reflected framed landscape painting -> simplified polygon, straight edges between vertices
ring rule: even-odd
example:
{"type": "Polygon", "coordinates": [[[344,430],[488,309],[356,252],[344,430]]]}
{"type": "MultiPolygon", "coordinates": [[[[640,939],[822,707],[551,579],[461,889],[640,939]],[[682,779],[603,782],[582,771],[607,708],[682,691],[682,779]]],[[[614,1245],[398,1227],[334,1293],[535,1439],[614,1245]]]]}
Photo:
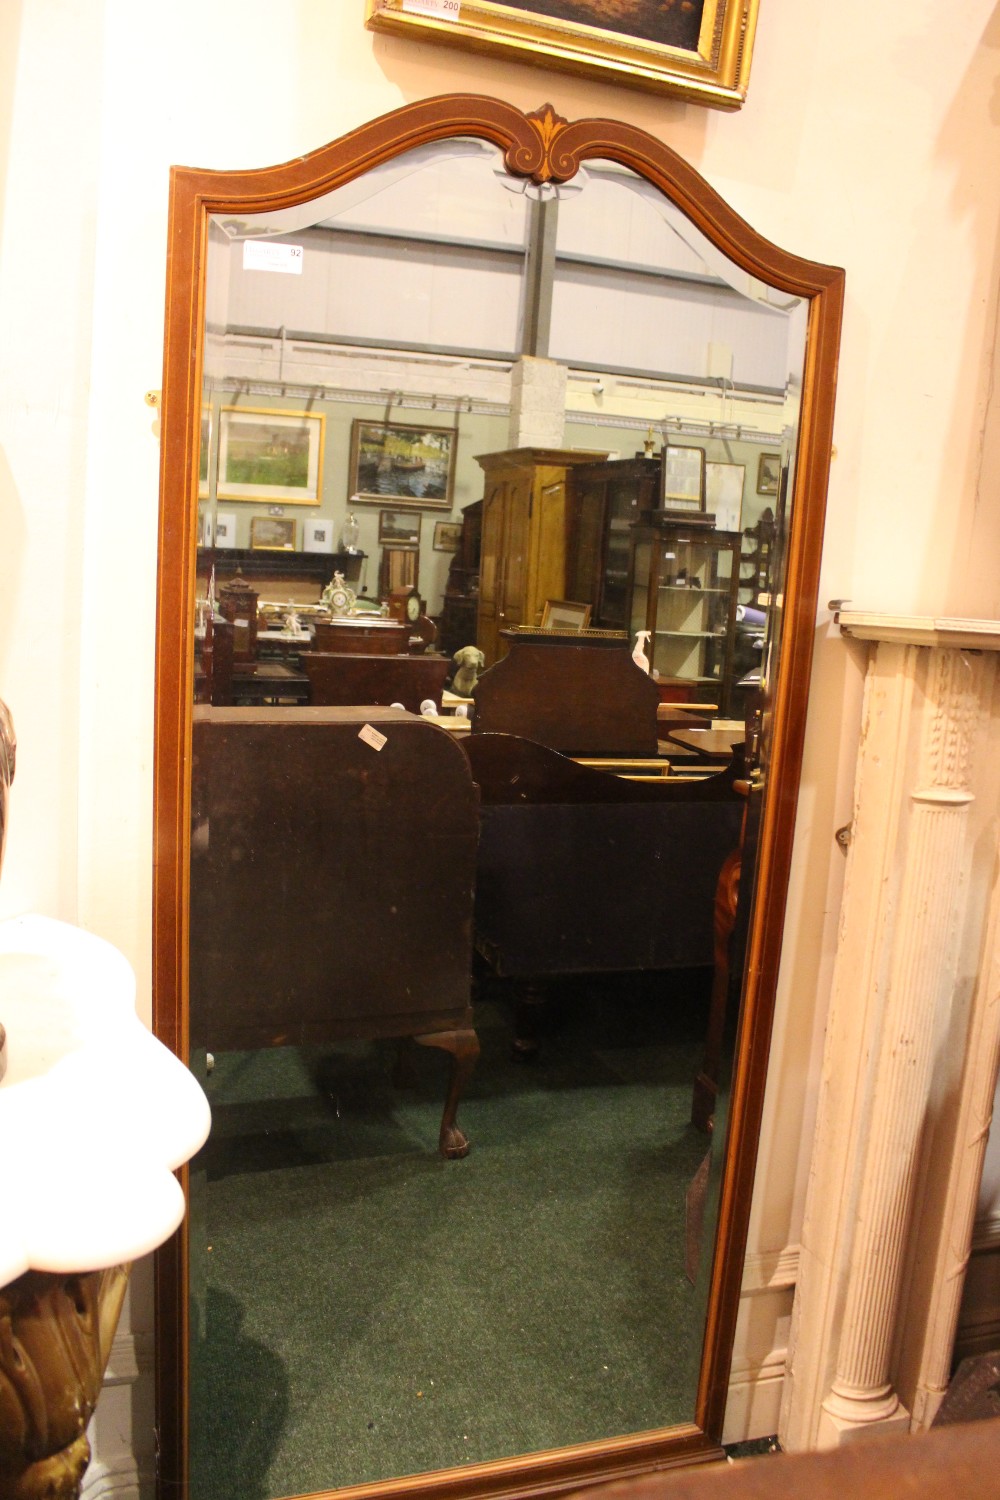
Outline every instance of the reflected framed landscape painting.
{"type": "Polygon", "coordinates": [[[367,0],[366,23],[370,29],[411,36],[418,41],[436,40],[478,51],[503,53],[518,60],[595,76],[658,91],[717,108],[738,109],[746,97],[759,0],[367,0]]]}
{"type": "Polygon", "coordinates": [[[218,497],[224,499],[320,505],[322,489],[324,414],[306,411],[232,406],[220,409],[218,497]]]}
{"type": "Polygon", "coordinates": [[[407,508],[450,509],[455,461],[455,429],[354,418],[352,425],[352,437],[349,467],[349,505],[400,502],[407,508]]]}

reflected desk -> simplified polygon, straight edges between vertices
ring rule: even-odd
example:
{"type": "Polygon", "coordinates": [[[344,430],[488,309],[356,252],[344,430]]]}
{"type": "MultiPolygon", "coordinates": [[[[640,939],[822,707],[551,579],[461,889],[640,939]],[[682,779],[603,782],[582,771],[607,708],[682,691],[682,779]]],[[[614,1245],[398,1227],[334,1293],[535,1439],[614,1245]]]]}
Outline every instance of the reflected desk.
{"type": "Polygon", "coordinates": [[[310,687],[307,675],[283,663],[264,659],[250,664],[233,666],[228,675],[217,672],[206,674],[200,666],[195,669],[195,702],[203,702],[210,696],[214,706],[257,706],[282,704],[307,704],[310,696],[310,687]]]}
{"type": "Polygon", "coordinates": [[[462,1156],[469,1149],[455,1118],[459,1099],[479,1051],[470,1008],[470,965],[478,803],[467,760],[450,736],[411,714],[386,708],[218,708],[199,706],[194,709],[192,782],[190,1024],[192,1046],[218,1051],[281,1045],[328,1045],[341,1039],[409,1038],[452,1054],[451,1078],[441,1124],[440,1149],[445,1156],[462,1156]]]}
{"type": "Polygon", "coordinates": [[[482,796],[475,918],[476,947],[497,974],[517,981],[518,1007],[516,1047],[526,1052],[534,1049],[533,1019],[547,979],[560,975],[712,967],[716,959],[716,898],[722,871],[740,841],[743,805],[735,785],[742,772],[742,755],[733,753],[722,773],[691,776],[688,768],[680,775],[657,774],[657,688],[632,661],[628,643],[588,642],[582,635],[551,639],[515,637],[509,654],[479,678],[473,729],[463,742],[482,796]],[[637,774],[629,768],[646,761],[652,766],[637,774]],[[601,761],[601,768],[577,762],[581,758],[601,761]],[[623,775],[606,768],[620,762],[623,775]]]}
{"type": "Polygon", "coordinates": [[[400,703],[411,713],[419,713],[421,702],[429,698],[439,705],[451,664],[446,657],[429,654],[411,655],[341,653],[321,650],[302,651],[300,664],[309,681],[312,703],[316,706],[345,706],[370,703],[385,705],[400,703]]]}

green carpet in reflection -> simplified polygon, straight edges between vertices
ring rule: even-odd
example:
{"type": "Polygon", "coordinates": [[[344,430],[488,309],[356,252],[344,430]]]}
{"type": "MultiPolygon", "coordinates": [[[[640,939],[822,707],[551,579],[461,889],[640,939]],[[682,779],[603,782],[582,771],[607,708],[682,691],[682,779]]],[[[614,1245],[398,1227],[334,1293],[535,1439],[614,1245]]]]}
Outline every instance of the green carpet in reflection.
{"type": "Polygon", "coordinates": [[[704,1019],[701,975],[698,983],[670,980],[562,987],[541,1059],[526,1067],[509,1059],[510,1017],[496,1002],[476,1008],[483,1055],[459,1117],[473,1145],[465,1161],[445,1162],[435,1152],[447,1061],[422,1048],[410,1059],[411,1087],[394,1087],[395,1046],[352,1046],[336,1052],[287,1049],[220,1055],[208,1082],[214,1131],[192,1174],[192,1493],[196,1500],[261,1500],[545,1449],[691,1420],[704,1297],[685,1276],[685,1195],[708,1146],[687,1120],[704,1019]]]}

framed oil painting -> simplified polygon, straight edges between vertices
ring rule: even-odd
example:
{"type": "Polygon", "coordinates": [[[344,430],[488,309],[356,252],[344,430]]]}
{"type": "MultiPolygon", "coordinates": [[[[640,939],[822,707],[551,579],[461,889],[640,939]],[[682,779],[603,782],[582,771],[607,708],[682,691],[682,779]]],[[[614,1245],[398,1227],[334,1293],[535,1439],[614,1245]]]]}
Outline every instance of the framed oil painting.
{"type": "Polygon", "coordinates": [[[268,517],[253,517],[250,524],[250,546],[252,550],[275,551],[289,551],[295,549],[296,525],[294,519],[280,519],[268,517]]]}
{"type": "Polygon", "coordinates": [[[601,78],[605,81],[642,87],[718,108],[739,109],[746,97],[759,0],[367,0],[366,23],[369,29],[410,36],[417,41],[436,41],[601,78]]]}
{"type": "Polygon", "coordinates": [[[379,544],[388,544],[418,546],[420,539],[421,517],[419,513],[397,510],[379,510],[378,538],[379,544]]]}
{"type": "Polygon", "coordinates": [[[217,496],[224,499],[319,505],[321,500],[325,415],[306,411],[242,407],[223,407],[220,412],[217,496]]]}
{"type": "Polygon", "coordinates": [[[774,495],[778,494],[781,465],[781,458],[779,453],[762,453],[759,457],[758,465],[757,488],[757,494],[774,495]]]}
{"type": "Polygon", "coordinates": [[[384,505],[393,501],[411,509],[415,507],[451,509],[456,434],[454,428],[437,428],[392,422],[372,421],[357,418],[353,420],[349,480],[350,504],[367,503],[384,505]]]}
{"type": "Polygon", "coordinates": [[[462,533],[462,522],[439,521],[435,523],[433,535],[433,550],[450,553],[456,553],[461,545],[462,533]]]}

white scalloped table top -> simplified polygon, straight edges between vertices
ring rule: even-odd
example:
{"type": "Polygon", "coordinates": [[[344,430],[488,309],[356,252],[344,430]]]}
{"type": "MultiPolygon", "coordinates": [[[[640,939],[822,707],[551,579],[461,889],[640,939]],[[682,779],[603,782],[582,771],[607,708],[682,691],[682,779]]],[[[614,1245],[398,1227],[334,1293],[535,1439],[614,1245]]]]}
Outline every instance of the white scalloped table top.
{"type": "Polygon", "coordinates": [[[174,1172],[202,1146],[211,1127],[208,1101],[190,1071],[148,1031],[135,1013],[135,977],[126,959],[110,944],[71,925],[40,916],[24,916],[0,923],[0,1018],[7,1031],[7,1071],[0,1085],[0,1195],[0,1287],[29,1269],[57,1272],[86,1271],[130,1261],[160,1245],[181,1222],[186,1204],[174,1172]]]}

